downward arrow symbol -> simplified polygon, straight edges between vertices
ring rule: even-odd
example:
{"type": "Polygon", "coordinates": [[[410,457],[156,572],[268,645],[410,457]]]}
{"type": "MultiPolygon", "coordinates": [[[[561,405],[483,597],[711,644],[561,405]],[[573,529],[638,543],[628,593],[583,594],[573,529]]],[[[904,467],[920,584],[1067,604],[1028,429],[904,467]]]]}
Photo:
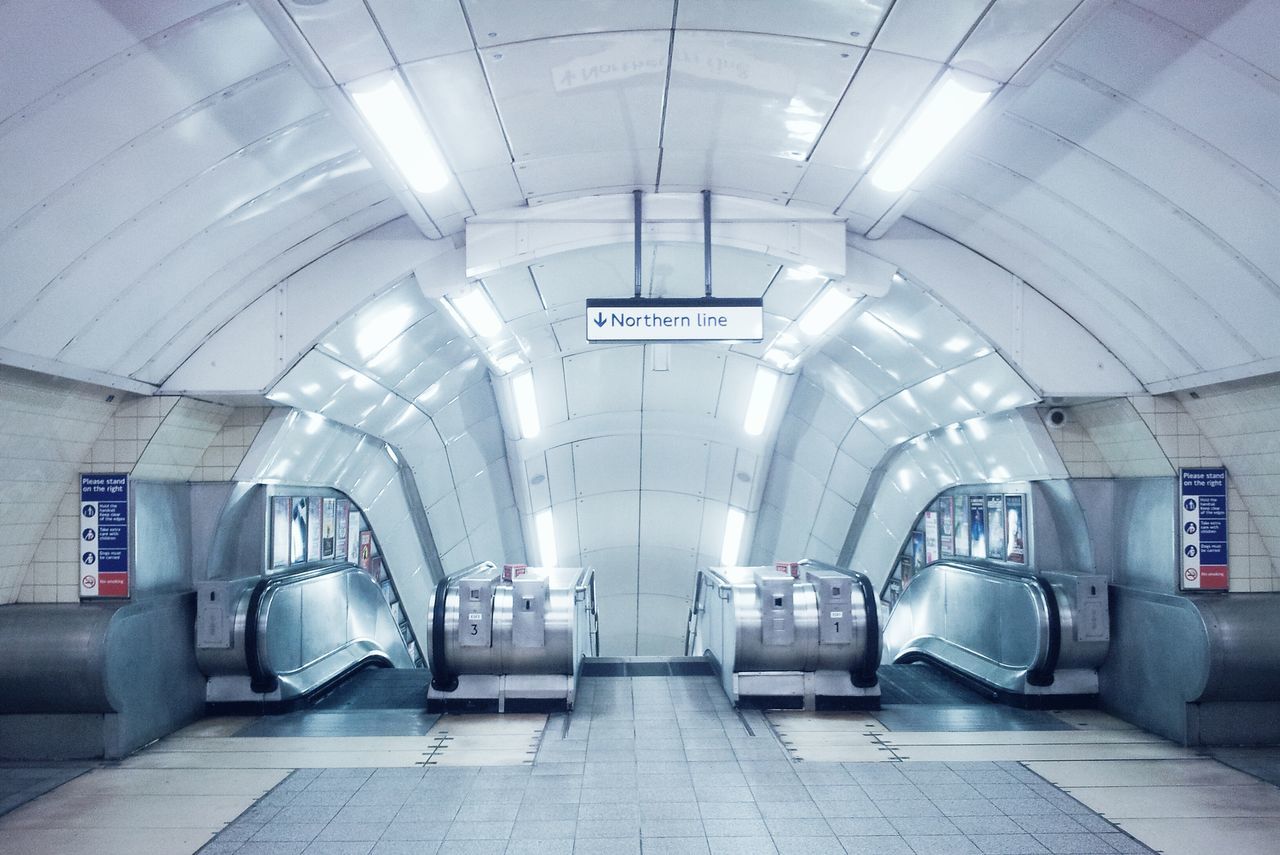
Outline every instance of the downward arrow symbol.
{"type": "Polygon", "coordinates": [[[602,312],[598,312],[597,318],[593,321],[598,327],[602,327],[605,325],[606,321],[605,317],[602,312]]]}

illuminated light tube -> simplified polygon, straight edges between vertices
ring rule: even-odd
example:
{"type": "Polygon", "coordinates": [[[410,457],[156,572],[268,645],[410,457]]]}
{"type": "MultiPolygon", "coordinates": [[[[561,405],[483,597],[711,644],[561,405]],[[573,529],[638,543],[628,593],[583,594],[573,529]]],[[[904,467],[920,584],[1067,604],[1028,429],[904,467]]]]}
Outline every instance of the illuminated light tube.
{"type": "Polygon", "coordinates": [[[745,512],[739,509],[730,507],[727,513],[721,555],[721,566],[737,566],[739,558],[739,552],[745,524],[745,512]]]}
{"type": "Polygon", "coordinates": [[[477,335],[484,337],[491,337],[499,333],[503,326],[503,321],[496,308],[484,290],[478,286],[470,289],[457,297],[448,298],[454,309],[461,315],[466,325],[477,335]]]}
{"type": "Polygon", "coordinates": [[[859,298],[853,296],[838,287],[829,287],[806,309],[797,322],[798,327],[802,332],[811,337],[820,336],[828,330],[856,304],[859,298]]]}
{"type": "Polygon", "coordinates": [[[412,190],[418,193],[430,193],[440,190],[449,183],[450,175],[420,112],[397,75],[393,73],[378,83],[348,87],[348,91],[356,107],[401,175],[412,190]]]}
{"type": "Polygon", "coordinates": [[[532,373],[532,369],[512,377],[511,385],[521,434],[526,439],[536,437],[540,431],[540,422],[532,373]]]}
{"type": "Polygon", "coordinates": [[[878,188],[891,194],[905,191],[989,100],[995,90],[979,91],[962,84],[953,73],[948,73],[930,92],[923,103],[892,142],[871,171],[870,180],[878,188]]]}
{"type": "Polygon", "coordinates": [[[742,428],[748,435],[757,436],[762,434],[768,420],[779,378],[779,373],[758,365],[742,428]]]}
{"type": "Polygon", "coordinates": [[[553,513],[549,508],[538,512],[535,516],[535,526],[541,566],[546,567],[556,567],[558,560],[553,513]]]}

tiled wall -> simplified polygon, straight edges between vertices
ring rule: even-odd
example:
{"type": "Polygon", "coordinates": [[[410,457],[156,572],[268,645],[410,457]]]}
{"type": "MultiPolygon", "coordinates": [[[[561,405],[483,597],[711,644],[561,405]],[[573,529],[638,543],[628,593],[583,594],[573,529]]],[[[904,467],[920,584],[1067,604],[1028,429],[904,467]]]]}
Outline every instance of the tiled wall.
{"type": "Polygon", "coordinates": [[[39,543],[64,493],[66,484],[76,475],[94,440],[102,431],[122,396],[104,388],[57,379],[0,366],[0,544],[0,606],[17,600],[23,579],[39,543]]]}
{"type": "Polygon", "coordinates": [[[46,524],[17,597],[19,602],[76,602],[78,598],[79,493],[78,472],[127,472],[137,479],[186,481],[191,478],[233,412],[232,408],[179,397],[135,397],[119,405],[112,418],[103,425],[87,455],[72,463],[72,471],[58,482],[60,497],[56,513],[46,524]]]}
{"type": "Polygon", "coordinates": [[[231,410],[220,430],[209,444],[202,457],[189,476],[191,481],[225,481],[234,480],[236,471],[273,408],[264,406],[260,407],[238,407],[231,410]]]}
{"type": "Polygon", "coordinates": [[[1068,408],[1069,423],[1049,430],[1072,477],[1120,477],[1173,476],[1182,467],[1227,466],[1229,473],[1231,591],[1244,592],[1280,591],[1280,569],[1274,557],[1280,554],[1280,452],[1280,387],[1267,383],[1244,387],[1222,387],[1174,396],[1147,396],[1111,400],[1068,408]]]}

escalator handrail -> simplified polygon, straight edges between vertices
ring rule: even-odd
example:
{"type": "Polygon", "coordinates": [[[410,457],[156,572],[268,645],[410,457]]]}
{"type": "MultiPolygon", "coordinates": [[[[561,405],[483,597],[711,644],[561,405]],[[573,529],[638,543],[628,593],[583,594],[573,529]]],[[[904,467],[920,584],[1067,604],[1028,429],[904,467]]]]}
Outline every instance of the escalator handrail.
{"type": "Polygon", "coordinates": [[[245,635],[245,653],[246,667],[251,679],[251,690],[256,693],[266,694],[275,691],[279,683],[277,675],[266,668],[261,660],[261,651],[258,637],[260,629],[261,606],[268,592],[289,585],[352,569],[360,570],[348,562],[343,562],[262,577],[255,584],[250,594],[246,612],[245,635]]]}

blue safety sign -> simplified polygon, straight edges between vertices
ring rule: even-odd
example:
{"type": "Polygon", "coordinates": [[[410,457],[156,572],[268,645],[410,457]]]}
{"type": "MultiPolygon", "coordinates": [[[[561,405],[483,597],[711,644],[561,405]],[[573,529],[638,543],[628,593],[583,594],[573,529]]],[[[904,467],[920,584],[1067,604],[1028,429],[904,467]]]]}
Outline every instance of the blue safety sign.
{"type": "Polygon", "coordinates": [[[1227,469],[1220,467],[1182,468],[1179,473],[1180,533],[1180,585],[1183,590],[1229,590],[1229,565],[1227,469]]]}
{"type": "Polygon", "coordinates": [[[85,598],[116,598],[129,596],[129,565],[130,543],[128,474],[119,473],[86,473],[81,475],[80,529],[80,597],[85,598]]]}

